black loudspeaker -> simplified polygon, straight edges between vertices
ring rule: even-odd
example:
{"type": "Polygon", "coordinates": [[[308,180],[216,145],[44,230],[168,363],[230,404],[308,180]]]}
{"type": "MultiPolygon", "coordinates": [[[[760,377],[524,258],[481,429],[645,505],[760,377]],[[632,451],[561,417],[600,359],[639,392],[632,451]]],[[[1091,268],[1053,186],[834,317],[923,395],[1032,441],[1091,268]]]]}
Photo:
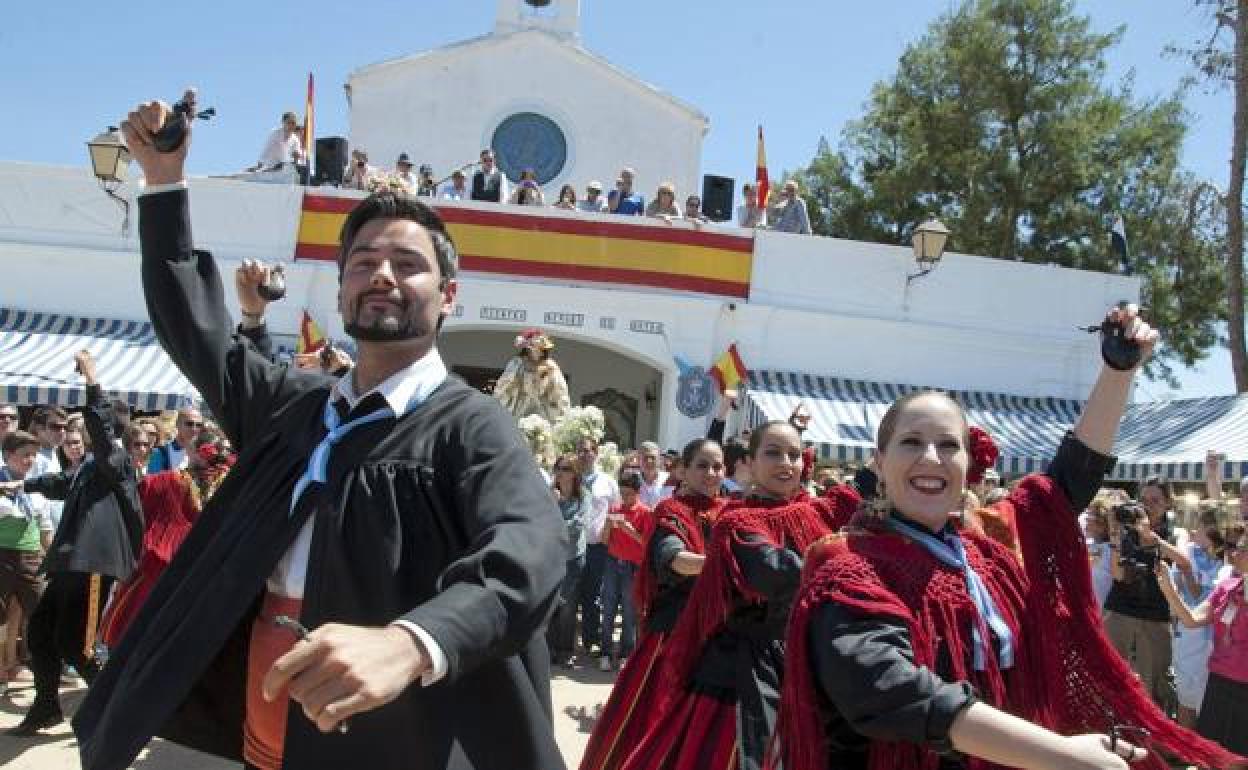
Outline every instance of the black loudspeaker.
{"type": "Polygon", "coordinates": [[[325,137],[315,139],[315,175],[312,181],[313,186],[326,185],[341,186],[346,166],[349,160],[347,139],[339,137],[325,137]]]}
{"type": "Polygon", "coordinates": [[[732,220],[733,214],[734,179],[710,174],[703,176],[702,197],[702,213],[711,220],[722,222],[732,220]]]}

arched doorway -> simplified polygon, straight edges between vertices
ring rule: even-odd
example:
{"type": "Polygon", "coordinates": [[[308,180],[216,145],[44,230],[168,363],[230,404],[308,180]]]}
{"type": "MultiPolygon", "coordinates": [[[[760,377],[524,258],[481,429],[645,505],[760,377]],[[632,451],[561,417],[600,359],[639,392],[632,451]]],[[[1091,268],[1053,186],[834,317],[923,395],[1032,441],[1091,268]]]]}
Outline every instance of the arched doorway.
{"type": "MultiPolygon", "coordinates": [[[[557,346],[553,354],[567,378],[572,405],[595,405],[603,410],[607,428],[606,440],[615,442],[622,448],[632,448],[647,440],[656,440],[658,436],[660,395],[662,391],[662,372],[642,360],[579,338],[571,338],[548,329],[557,346]]],[[[441,334],[438,347],[449,369],[477,388],[488,392],[514,350],[513,341],[519,330],[492,330],[447,328],[441,334]]]]}

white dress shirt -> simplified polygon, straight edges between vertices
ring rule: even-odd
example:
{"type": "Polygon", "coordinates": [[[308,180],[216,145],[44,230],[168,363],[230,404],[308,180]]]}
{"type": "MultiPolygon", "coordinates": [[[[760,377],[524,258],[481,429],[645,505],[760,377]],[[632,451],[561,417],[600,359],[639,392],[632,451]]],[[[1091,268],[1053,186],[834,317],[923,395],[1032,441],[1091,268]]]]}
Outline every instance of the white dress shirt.
{"type": "MultiPolygon", "coordinates": [[[[407,413],[409,404],[422,403],[446,379],[448,372],[436,348],[423,357],[385,380],[367,393],[358,396],[354,391],[353,372],[349,372],[339,379],[330,394],[331,402],[341,399],[345,400],[349,408],[353,408],[373,392],[381,394],[397,416],[407,413]]],[[[313,515],[307,521],[286,553],[278,563],[265,584],[269,592],[285,597],[299,599],[303,598],[315,520],[313,515]]],[[[445,676],[449,665],[444,651],[426,631],[410,621],[400,619],[393,622],[415,635],[428,655],[432,667],[422,676],[422,684],[429,685],[445,676]]]]}
{"type": "Polygon", "coordinates": [[[303,146],[297,130],[289,136],[285,136],[285,129],[279,126],[271,131],[266,141],[258,162],[262,170],[270,169],[283,164],[302,161],[303,156],[303,146]]]}
{"type": "Polygon", "coordinates": [[[622,501],[616,481],[609,475],[600,471],[596,471],[585,477],[583,482],[590,492],[591,498],[591,507],[586,525],[587,544],[603,544],[602,534],[605,524],[607,515],[613,505],[617,505],[622,501]]]}
{"type": "Polygon", "coordinates": [[[653,510],[665,497],[664,491],[669,475],[667,471],[659,471],[653,483],[645,481],[644,474],[643,476],[641,489],[639,491],[639,498],[645,505],[653,510]]]}

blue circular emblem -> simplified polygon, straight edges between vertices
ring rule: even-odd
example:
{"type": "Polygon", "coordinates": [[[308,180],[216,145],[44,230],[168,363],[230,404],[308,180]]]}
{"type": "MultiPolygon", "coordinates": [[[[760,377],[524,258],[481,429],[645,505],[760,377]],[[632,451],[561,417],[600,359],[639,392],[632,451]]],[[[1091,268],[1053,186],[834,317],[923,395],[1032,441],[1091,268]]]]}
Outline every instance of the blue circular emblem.
{"type": "Polygon", "coordinates": [[[522,170],[531,168],[536,172],[538,183],[544,185],[557,177],[563,170],[567,157],[567,141],[562,131],[554,121],[538,113],[522,112],[507,117],[494,132],[491,145],[495,151],[500,169],[513,181],[519,180],[522,170]]]}

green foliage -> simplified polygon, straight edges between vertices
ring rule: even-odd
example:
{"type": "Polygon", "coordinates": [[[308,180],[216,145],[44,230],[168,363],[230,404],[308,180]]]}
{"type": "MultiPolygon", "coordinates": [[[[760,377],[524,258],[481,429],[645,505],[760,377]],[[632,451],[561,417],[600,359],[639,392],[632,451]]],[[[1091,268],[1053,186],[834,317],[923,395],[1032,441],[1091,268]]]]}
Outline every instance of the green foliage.
{"type": "Polygon", "coordinates": [[[1122,28],[1106,34],[1092,32],[1088,20],[1074,14],[1071,0],[971,0],[933,22],[925,36],[907,49],[892,80],[875,85],[863,117],[845,127],[838,150],[823,139],[811,164],[794,175],[808,194],[813,229],[823,235],[886,243],[908,244],[912,229],[933,214],[953,231],[949,248],[966,253],[1100,271],[1132,270],[1144,278],[1145,302],[1152,307],[1166,338],[1151,374],[1168,378],[1172,361],[1191,365],[1216,341],[1215,322],[1225,315],[1217,247],[1222,231],[1213,197],[1178,167],[1186,120],[1181,92],[1164,99],[1136,99],[1131,80],[1107,85],[1105,55],[1122,38],[1122,28]],[[1110,253],[1108,233],[1117,215],[1123,215],[1132,252],[1125,267],[1110,253]]]}

